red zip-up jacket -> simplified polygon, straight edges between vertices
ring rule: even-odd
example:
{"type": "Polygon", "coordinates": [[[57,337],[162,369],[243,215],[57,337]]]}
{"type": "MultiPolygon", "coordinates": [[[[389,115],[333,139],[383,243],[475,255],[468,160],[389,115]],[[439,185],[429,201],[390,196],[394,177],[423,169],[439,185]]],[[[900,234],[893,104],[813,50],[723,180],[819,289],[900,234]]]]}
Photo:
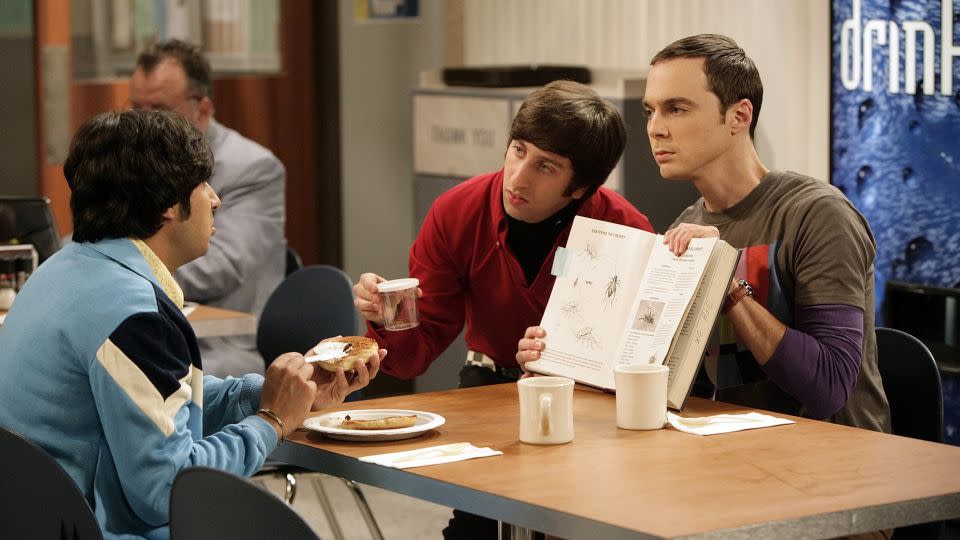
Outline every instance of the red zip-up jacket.
{"type": "MultiPolygon", "coordinates": [[[[409,275],[419,279],[423,295],[418,302],[420,326],[409,330],[393,332],[368,322],[368,336],[390,351],[381,368],[384,372],[402,379],[413,378],[423,373],[460,333],[466,323],[466,344],[470,350],[486,354],[502,367],[516,367],[517,344],[527,327],[539,324],[555,280],[551,272],[556,248],[565,244],[572,224],[560,233],[534,281],[528,287],[521,265],[507,246],[507,217],[501,202],[503,174],[499,171],[472,178],[442,194],[433,204],[410,251],[409,275]]],[[[653,228],[647,218],[620,195],[604,187],[582,202],[577,215],[626,225],[652,232],[653,228]]]]}

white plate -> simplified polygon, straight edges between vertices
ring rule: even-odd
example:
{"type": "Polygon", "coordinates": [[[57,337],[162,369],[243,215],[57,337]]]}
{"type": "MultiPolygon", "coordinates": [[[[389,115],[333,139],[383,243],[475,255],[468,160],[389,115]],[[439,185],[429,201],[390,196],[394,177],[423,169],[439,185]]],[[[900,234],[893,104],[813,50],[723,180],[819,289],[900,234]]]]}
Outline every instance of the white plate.
{"type": "Polygon", "coordinates": [[[304,428],[319,432],[330,438],[351,441],[383,441],[398,440],[416,437],[427,431],[439,427],[445,423],[445,418],[439,415],[427,412],[408,410],[384,409],[359,410],[341,411],[307,418],[303,424],[304,428]],[[390,416],[416,415],[417,419],[415,425],[405,428],[374,430],[360,430],[344,429],[339,427],[346,415],[359,420],[379,419],[390,416]]]}

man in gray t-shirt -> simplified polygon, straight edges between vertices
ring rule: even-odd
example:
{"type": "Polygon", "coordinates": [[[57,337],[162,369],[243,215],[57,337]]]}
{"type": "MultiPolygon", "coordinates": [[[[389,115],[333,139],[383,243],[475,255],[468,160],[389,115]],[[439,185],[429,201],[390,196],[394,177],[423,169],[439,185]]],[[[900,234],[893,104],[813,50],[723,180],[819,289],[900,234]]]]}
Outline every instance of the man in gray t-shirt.
{"type": "MultiPolygon", "coordinates": [[[[761,161],[752,142],[764,91],[755,65],[734,41],[721,35],[703,34],[678,40],[655,55],[648,73],[644,100],[649,141],[662,176],[670,181],[691,181],[703,197],[682,213],[664,237],[673,252],[680,255],[693,237],[718,236],[742,251],[740,263],[723,307],[719,330],[704,362],[712,395],[721,400],[880,431],[891,432],[889,407],[877,366],[874,326],[874,271],[875,243],[867,222],[834,186],[794,173],[770,171],[761,161]]],[[[518,345],[517,361],[521,364],[538,358],[545,345],[543,328],[530,326],[518,345]]]]}
{"type": "Polygon", "coordinates": [[[714,212],[708,211],[702,198],[676,218],[674,228],[684,223],[716,227],[724,240],[743,251],[738,272],[755,289],[752,301],[774,314],[781,323],[822,343],[826,353],[822,355],[817,343],[805,343],[806,338],[786,333],[771,357],[759,369],[750,349],[737,342],[736,315],[721,316],[717,341],[705,363],[718,390],[717,399],[818,418],[831,418],[839,423],[889,432],[888,407],[877,368],[874,328],[874,288],[873,265],[875,245],[865,219],[835,187],[796,173],[772,171],[744,198],[728,208],[714,212]],[[846,319],[843,314],[851,310],[857,313],[846,319]],[[842,351],[829,351],[831,345],[842,351]],[[862,354],[854,355],[858,346],[862,354]]]}
{"type": "Polygon", "coordinates": [[[678,217],[665,239],[676,253],[684,251],[691,237],[717,235],[742,250],[740,267],[724,306],[717,347],[704,363],[721,399],[881,431],[890,431],[889,408],[877,367],[874,328],[874,272],[875,242],[866,221],[835,187],[796,173],[769,171],[759,159],[752,141],[762,100],[762,84],[755,65],[735,42],[721,35],[698,35],[676,41],[655,55],[648,76],[644,101],[651,147],[664,179],[692,181],[703,197],[678,217]]]}

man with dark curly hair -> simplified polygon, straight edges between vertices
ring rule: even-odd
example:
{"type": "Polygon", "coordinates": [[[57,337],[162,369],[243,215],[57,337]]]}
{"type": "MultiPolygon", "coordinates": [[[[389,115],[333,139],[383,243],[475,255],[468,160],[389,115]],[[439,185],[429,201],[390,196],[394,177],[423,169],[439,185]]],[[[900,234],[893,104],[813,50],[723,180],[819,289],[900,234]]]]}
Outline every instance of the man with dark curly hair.
{"type": "Polygon", "coordinates": [[[384,350],[371,357],[369,369],[361,364],[349,375],[317,370],[298,353],[287,353],[275,359],[264,377],[257,374],[223,380],[203,374],[199,348],[191,326],[182,313],[183,294],[173,277],[177,269],[207,252],[220,200],[207,182],[214,160],[201,131],[178,114],[137,110],[99,115],[78,129],[63,171],[72,190],[70,203],[75,226],[74,241],[40,266],[21,290],[0,331],[0,425],[32,440],[58,461],[87,498],[106,536],[166,538],[170,490],[178,471],[189,466],[208,466],[247,476],[256,472],[285,435],[298,427],[309,412],[342,401],[349,392],[364,387],[377,372],[384,350]]]}

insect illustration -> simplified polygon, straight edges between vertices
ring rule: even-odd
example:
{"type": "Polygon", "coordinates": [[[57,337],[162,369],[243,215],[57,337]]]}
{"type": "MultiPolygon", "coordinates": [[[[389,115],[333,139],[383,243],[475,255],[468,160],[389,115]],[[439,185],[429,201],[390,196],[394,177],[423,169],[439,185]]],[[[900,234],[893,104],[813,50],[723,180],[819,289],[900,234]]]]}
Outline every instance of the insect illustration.
{"type": "Polygon", "coordinates": [[[575,316],[579,313],[579,305],[577,301],[572,300],[565,303],[561,308],[561,312],[565,318],[571,318],[575,316]]]}
{"type": "Polygon", "coordinates": [[[579,255],[588,261],[592,264],[596,264],[599,260],[601,256],[600,251],[596,246],[591,243],[587,243],[584,247],[580,252],[579,255]]]}
{"type": "Polygon", "coordinates": [[[598,337],[593,333],[593,328],[589,326],[586,326],[579,329],[576,334],[576,337],[581,346],[591,349],[603,349],[602,345],[598,337]]]}
{"type": "Polygon", "coordinates": [[[615,273],[609,280],[604,293],[604,297],[602,303],[603,308],[606,309],[612,306],[615,300],[621,281],[615,273]]]}
{"type": "Polygon", "coordinates": [[[646,300],[640,303],[637,313],[635,327],[637,330],[648,331],[650,332],[655,331],[659,315],[658,303],[646,300]]]}
{"type": "Polygon", "coordinates": [[[597,248],[591,244],[587,243],[582,252],[582,254],[592,260],[596,260],[599,256],[599,252],[597,248]]]}
{"type": "Polygon", "coordinates": [[[652,327],[656,320],[655,314],[651,306],[647,306],[644,311],[641,315],[641,319],[643,323],[652,327]]]}

